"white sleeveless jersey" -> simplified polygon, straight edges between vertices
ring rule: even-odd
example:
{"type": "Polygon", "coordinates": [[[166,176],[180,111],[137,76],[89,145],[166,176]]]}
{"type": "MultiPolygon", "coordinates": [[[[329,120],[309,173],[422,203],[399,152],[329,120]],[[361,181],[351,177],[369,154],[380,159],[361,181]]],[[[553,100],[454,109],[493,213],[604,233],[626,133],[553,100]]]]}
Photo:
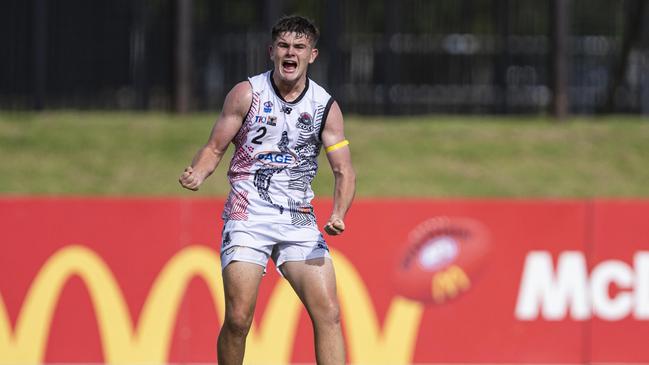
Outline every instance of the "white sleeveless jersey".
{"type": "Polygon", "coordinates": [[[333,98],[321,87],[307,78],[305,89],[299,97],[291,103],[283,99],[272,80],[272,70],[248,79],[252,88],[252,103],[240,130],[233,140],[235,150],[228,173],[231,189],[223,214],[223,220],[263,221],[277,223],[288,223],[301,226],[312,226],[316,224],[311,201],[314,195],[311,187],[311,183],[316,174],[318,166],[317,158],[322,145],[321,134],[333,98]]]}

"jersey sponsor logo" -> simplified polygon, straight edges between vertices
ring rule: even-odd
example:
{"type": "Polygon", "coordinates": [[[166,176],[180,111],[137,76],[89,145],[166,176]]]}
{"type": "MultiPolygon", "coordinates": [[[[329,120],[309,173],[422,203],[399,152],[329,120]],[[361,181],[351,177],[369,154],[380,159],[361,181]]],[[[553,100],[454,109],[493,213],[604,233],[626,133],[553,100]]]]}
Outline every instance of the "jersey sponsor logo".
{"type": "Polygon", "coordinates": [[[297,207],[297,211],[304,214],[312,214],[313,212],[313,207],[310,205],[305,205],[297,207]]]}
{"type": "Polygon", "coordinates": [[[312,116],[308,113],[306,112],[302,112],[298,118],[298,120],[296,126],[299,128],[308,132],[310,132],[314,129],[314,125],[312,116]]]}
{"type": "Polygon", "coordinates": [[[268,116],[262,116],[259,115],[255,116],[255,123],[258,124],[264,124],[272,126],[276,126],[276,123],[277,117],[272,115],[268,116]]]}
{"type": "Polygon", "coordinates": [[[268,165],[276,167],[290,167],[294,166],[297,162],[298,158],[294,153],[289,152],[267,151],[257,153],[254,157],[254,159],[268,165]]]}
{"type": "Polygon", "coordinates": [[[269,113],[273,111],[272,110],[273,105],[272,101],[266,101],[264,104],[264,111],[265,113],[269,113]]]}
{"type": "Polygon", "coordinates": [[[283,106],[281,109],[281,113],[282,112],[286,114],[290,114],[292,110],[292,108],[287,106],[283,106]]]}

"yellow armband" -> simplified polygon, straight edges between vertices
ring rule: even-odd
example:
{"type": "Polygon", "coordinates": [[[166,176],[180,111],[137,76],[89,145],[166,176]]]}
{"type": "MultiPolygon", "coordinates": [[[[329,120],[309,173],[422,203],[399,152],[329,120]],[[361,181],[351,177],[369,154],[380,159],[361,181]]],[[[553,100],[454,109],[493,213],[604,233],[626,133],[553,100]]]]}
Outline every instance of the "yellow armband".
{"type": "Polygon", "coordinates": [[[326,153],[328,153],[334,151],[350,144],[348,140],[344,140],[342,141],[337,143],[333,145],[329,146],[325,148],[326,153]]]}

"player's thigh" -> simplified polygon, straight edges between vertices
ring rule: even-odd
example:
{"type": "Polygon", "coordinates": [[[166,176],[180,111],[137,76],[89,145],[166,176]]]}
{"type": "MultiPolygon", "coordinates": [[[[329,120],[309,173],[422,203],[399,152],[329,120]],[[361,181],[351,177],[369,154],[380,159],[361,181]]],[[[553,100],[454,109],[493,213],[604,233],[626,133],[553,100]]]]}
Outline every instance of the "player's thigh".
{"type": "Polygon", "coordinates": [[[322,315],[330,318],[333,317],[337,320],[339,309],[338,300],[336,292],[336,280],[334,267],[330,258],[326,257],[322,257],[301,261],[289,261],[282,264],[281,269],[283,275],[289,282],[309,311],[313,315],[322,315]]]}
{"type": "Polygon", "coordinates": [[[254,263],[242,261],[234,261],[229,264],[223,269],[222,274],[226,306],[226,314],[235,320],[239,321],[243,320],[254,313],[254,310],[260,282],[263,276],[264,267],[254,263]]]}

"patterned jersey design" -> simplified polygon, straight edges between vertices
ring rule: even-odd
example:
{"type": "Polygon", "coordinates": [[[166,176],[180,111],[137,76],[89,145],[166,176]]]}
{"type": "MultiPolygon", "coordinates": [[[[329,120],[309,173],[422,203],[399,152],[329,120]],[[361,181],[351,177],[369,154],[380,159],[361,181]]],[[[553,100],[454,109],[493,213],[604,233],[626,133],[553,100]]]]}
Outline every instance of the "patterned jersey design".
{"type": "Polygon", "coordinates": [[[249,203],[247,197],[247,191],[240,192],[232,190],[224,208],[224,215],[231,219],[238,220],[248,220],[247,208],[249,203]]]}
{"type": "Polygon", "coordinates": [[[241,128],[233,140],[235,150],[228,173],[231,189],[223,214],[224,219],[288,223],[301,226],[311,226],[317,224],[311,202],[313,195],[311,184],[316,175],[318,166],[317,159],[322,146],[320,135],[332,100],[330,95],[321,87],[308,78],[304,92],[295,100],[289,103],[281,97],[272,81],[272,71],[249,78],[252,89],[252,103],[241,128]]]}
{"type": "MultiPolygon", "coordinates": [[[[228,173],[228,177],[231,182],[247,178],[248,172],[251,168],[254,162],[252,158],[253,147],[245,144],[250,130],[250,124],[244,122],[242,126],[233,141],[234,145],[237,147],[234,153],[228,173]]],[[[253,118],[257,113],[259,109],[259,93],[253,92],[252,99],[252,103],[246,118],[246,120],[253,118]]]]}
{"type": "MultiPolygon", "coordinates": [[[[259,168],[255,173],[254,180],[254,184],[261,198],[272,205],[279,209],[280,214],[283,214],[284,207],[273,202],[270,196],[269,191],[272,176],[285,170],[288,167],[284,166],[285,167],[267,167],[259,168]]],[[[288,145],[288,135],[286,131],[284,131],[279,143],[277,145],[280,152],[287,153],[289,152],[288,145]]]]}
{"type": "MultiPolygon", "coordinates": [[[[321,125],[322,118],[324,114],[325,106],[319,106],[316,111],[316,120],[308,124],[304,123],[302,116],[298,119],[298,126],[301,130],[296,148],[296,152],[300,158],[298,164],[290,170],[291,179],[289,183],[289,188],[301,191],[305,191],[310,188],[312,181],[316,174],[318,166],[317,157],[319,153],[320,145],[318,138],[313,132],[313,124],[321,125]],[[306,127],[300,127],[301,122],[306,127]],[[312,127],[307,127],[309,125],[312,127]]],[[[310,119],[310,115],[307,117],[310,119]]]]}

